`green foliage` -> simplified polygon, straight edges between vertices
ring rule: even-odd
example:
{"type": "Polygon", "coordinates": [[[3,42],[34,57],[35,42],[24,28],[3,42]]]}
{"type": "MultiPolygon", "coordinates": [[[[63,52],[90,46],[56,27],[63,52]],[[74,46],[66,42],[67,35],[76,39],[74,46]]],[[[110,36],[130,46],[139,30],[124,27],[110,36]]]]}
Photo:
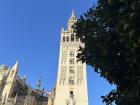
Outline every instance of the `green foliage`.
{"type": "Polygon", "coordinates": [[[102,96],[103,100],[106,104],[106,105],[110,105],[114,102],[118,105],[140,105],[140,34],[140,0],[98,0],[98,5],[91,8],[82,16],[80,18],[76,24],[75,25],[75,30],[77,38],[80,38],[81,42],[86,46],[79,48],[79,52],[77,56],[82,62],[85,62],[93,67],[95,71],[108,80],[110,84],[115,84],[116,86],[116,90],[112,90],[108,95],[104,96],[102,96]]]}

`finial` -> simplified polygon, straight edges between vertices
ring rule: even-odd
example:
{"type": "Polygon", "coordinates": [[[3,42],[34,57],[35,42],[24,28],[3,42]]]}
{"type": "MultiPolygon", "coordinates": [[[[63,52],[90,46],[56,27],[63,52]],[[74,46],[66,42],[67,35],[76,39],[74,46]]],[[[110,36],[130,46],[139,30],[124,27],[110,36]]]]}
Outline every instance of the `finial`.
{"type": "Polygon", "coordinates": [[[71,17],[76,17],[76,14],[74,8],[72,11],[71,17]]]}
{"type": "Polygon", "coordinates": [[[23,76],[23,81],[26,82],[27,78],[26,76],[23,76]]]}
{"type": "Polygon", "coordinates": [[[37,83],[37,89],[39,89],[40,91],[41,83],[41,78],[40,78],[37,83]]]}

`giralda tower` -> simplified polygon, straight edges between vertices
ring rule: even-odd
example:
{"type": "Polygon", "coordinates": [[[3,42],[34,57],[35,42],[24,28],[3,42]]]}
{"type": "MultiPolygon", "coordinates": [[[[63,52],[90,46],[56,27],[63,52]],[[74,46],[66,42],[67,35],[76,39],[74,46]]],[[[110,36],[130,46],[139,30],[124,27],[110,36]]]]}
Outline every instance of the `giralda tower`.
{"type": "Polygon", "coordinates": [[[71,15],[68,21],[68,26],[66,30],[63,27],[61,30],[61,36],[60,49],[59,60],[58,73],[56,87],[55,94],[54,105],[88,105],[88,101],[87,86],[86,69],[86,64],[84,63],[83,65],[81,62],[77,62],[77,60],[76,56],[78,52],[77,51],[82,44],[80,41],[75,38],[75,34],[72,27],[73,25],[77,20],[75,12],[73,10],[71,15]]]}

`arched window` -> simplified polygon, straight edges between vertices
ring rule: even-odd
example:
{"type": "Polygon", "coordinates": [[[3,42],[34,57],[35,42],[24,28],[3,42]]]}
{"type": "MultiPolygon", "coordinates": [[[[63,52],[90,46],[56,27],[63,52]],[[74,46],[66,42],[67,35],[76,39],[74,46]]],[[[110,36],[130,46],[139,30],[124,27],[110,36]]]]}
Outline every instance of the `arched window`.
{"type": "Polygon", "coordinates": [[[71,41],[74,42],[74,34],[72,34],[71,37],[71,41]]]}
{"type": "Polygon", "coordinates": [[[71,77],[69,79],[69,84],[73,85],[74,83],[74,79],[75,78],[71,77]]]}
{"type": "Polygon", "coordinates": [[[74,74],[74,67],[72,65],[69,70],[70,74],[74,74]]]}
{"type": "Polygon", "coordinates": [[[63,42],[65,42],[65,35],[63,38],[63,42]]]}
{"type": "Polygon", "coordinates": [[[74,59],[70,59],[69,62],[70,64],[74,64],[74,59]]]}
{"type": "Polygon", "coordinates": [[[70,91],[70,98],[74,99],[74,95],[73,91],[70,91]]]}
{"type": "Polygon", "coordinates": [[[67,43],[69,40],[69,36],[67,36],[67,43]]]}
{"type": "Polygon", "coordinates": [[[70,57],[74,57],[74,52],[72,50],[70,53],[70,57]]]}

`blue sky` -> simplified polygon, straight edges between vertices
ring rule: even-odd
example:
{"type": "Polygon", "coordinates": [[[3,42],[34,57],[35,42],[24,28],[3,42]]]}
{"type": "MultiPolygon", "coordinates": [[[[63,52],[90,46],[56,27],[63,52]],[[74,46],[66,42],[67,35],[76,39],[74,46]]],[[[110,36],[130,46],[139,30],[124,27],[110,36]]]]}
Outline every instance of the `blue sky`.
{"type": "MultiPolygon", "coordinates": [[[[21,77],[25,75],[28,77],[28,82],[35,88],[37,80],[41,77],[42,81],[42,87],[45,87],[45,89],[50,90],[52,89],[56,81],[57,73],[58,62],[59,52],[60,30],[62,26],[66,27],[67,21],[71,13],[72,9],[75,9],[78,17],[85,12],[88,8],[92,6],[97,1],[91,0],[0,0],[0,64],[6,64],[11,67],[15,63],[18,58],[19,62],[19,74],[21,77]]],[[[89,98],[89,105],[104,105],[101,100],[100,96],[108,93],[114,87],[108,84],[108,82],[104,79],[99,77],[99,75],[94,72],[92,68],[88,66],[87,69],[88,84],[89,98]]]]}

